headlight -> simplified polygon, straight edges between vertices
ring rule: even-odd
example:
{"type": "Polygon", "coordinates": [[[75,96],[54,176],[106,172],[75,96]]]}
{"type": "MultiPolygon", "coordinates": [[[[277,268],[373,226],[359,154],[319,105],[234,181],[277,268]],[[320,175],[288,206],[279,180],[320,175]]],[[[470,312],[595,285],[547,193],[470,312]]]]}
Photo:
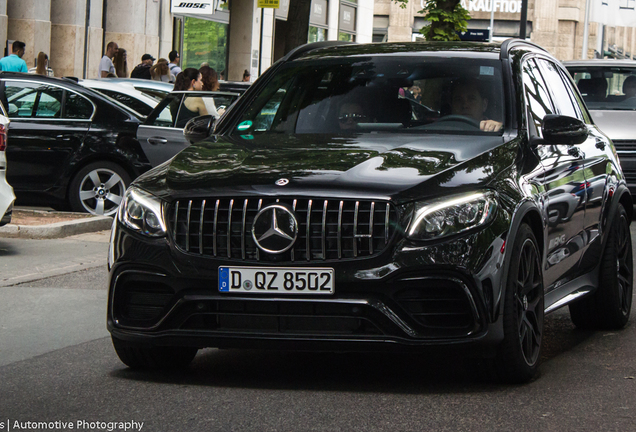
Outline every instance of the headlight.
{"type": "Polygon", "coordinates": [[[416,203],[413,219],[407,232],[410,239],[421,240],[428,240],[457,234],[487,223],[493,219],[497,204],[494,192],[476,192],[424,202],[416,203]]]}
{"type": "Polygon", "coordinates": [[[144,235],[155,237],[160,237],[166,235],[166,224],[163,215],[161,201],[156,197],[144,191],[133,186],[127,189],[122,205],[119,210],[118,215],[118,220],[128,227],[144,235]]]}

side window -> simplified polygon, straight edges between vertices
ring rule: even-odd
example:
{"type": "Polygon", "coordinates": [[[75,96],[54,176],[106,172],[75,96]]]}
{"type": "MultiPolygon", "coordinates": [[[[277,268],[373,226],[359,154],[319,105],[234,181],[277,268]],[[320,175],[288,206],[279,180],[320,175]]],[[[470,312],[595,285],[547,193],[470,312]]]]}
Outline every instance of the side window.
{"type": "Polygon", "coordinates": [[[91,102],[84,97],[76,93],[67,90],[67,93],[65,105],[65,118],[72,119],[90,119],[93,114],[93,106],[91,102]]]}
{"type": "Polygon", "coordinates": [[[5,94],[9,118],[29,118],[33,117],[35,106],[37,99],[39,85],[35,83],[27,83],[16,81],[6,81],[5,86],[5,94]]]}
{"type": "Polygon", "coordinates": [[[179,110],[179,106],[182,96],[181,94],[170,94],[156,107],[154,114],[148,117],[147,125],[162,127],[174,127],[175,122],[179,110]]]}
{"type": "Polygon", "coordinates": [[[532,134],[542,138],[541,125],[542,120],[546,115],[556,113],[551,103],[546,86],[536,62],[532,59],[528,59],[523,66],[523,85],[528,111],[528,126],[532,134]]]}
{"type": "Polygon", "coordinates": [[[39,90],[39,96],[35,116],[37,118],[61,118],[61,110],[63,95],[63,89],[57,87],[41,86],[39,90]]]}
{"type": "Polygon", "coordinates": [[[572,83],[571,77],[566,76],[565,72],[561,72],[562,79],[563,79],[574,103],[576,109],[579,114],[579,118],[587,124],[591,124],[592,121],[586,106],[575,87],[572,83]]]}
{"type": "Polygon", "coordinates": [[[541,59],[537,59],[537,63],[540,65],[543,76],[548,88],[558,114],[580,119],[580,115],[575,108],[571,95],[566,87],[557,67],[551,62],[541,59]]]}

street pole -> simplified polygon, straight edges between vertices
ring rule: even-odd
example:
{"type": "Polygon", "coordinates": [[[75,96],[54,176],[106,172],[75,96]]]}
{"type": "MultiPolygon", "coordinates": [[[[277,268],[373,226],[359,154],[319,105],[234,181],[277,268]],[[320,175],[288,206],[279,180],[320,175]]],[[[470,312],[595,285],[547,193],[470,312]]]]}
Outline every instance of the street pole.
{"type": "Polygon", "coordinates": [[[522,5],[520,21],[520,31],[519,38],[523,40],[527,39],[526,38],[527,15],[528,4],[528,0],[522,0],[522,5]]]}
{"type": "Polygon", "coordinates": [[[494,4],[494,0],[491,0],[491,12],[490,23],[489,38],[489,42],[493,43],[494,25],[494,8],[495,10],[494,4]]]}
{"type": "Polygon", "coordinates": [[[587,59],[588,48],[589,30],[589,18],[590,0],[586,0],[586,5],[584,23],[584,33],[583,38],[582,55],[581,57],[583,61],[587,59]]]}

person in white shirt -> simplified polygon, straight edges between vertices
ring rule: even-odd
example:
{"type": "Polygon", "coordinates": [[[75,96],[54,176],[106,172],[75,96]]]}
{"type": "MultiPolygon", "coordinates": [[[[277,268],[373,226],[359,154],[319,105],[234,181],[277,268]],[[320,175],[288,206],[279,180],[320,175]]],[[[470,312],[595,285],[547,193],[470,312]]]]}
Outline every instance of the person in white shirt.
{"type": "MultiPolygon", "coordinates": [[[[202,90],[207,91],[218,91],[220,87],[217,72],[212,68],[206,65],[200,68],[199,71],[202,77],[202,90]]],[[[211,115],[216,119],[217,119],[223,114],[225,110],[221,108],[217,110],[213,97],[204,97],[203,100],[206,106],[207,113],[211,115]]]]}
{"type": "Polygon", "coordinates": [[[182,70],[179,66],[180,62],[180,57],[179,53],[175,50],[174,50],[169,53],[169,57],[170,63],[169,62],[170,73],[176,77],[182,70]]]}
{"type": "Polygon", "coordinates": [[[100,61],[99,65],[98,74],[98,78],[106,78],[110,72],[111,73],[116,75],[116,71],[112,59],[117,53],[119,49],[117,43],[110,41],[107,46],[106,52],[100,61]]]}

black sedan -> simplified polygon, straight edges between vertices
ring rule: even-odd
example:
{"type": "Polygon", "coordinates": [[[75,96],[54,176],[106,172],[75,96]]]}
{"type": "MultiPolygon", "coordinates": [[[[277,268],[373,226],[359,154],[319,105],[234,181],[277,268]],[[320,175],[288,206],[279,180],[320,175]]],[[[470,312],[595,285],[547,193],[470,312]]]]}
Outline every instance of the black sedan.
{"type": "Polygon", "coordinates": [[[7,180],[13,187],[19,201],[27,203],[47,204],[62,207],[70,206],[71,210],[106,215],[114,214],[130,181],[153,166],[135,138],[141,119],[138,114],[104,95],[83,87],[70,80],[3,72],[0,76],[0,99],[6,108],[10,122],[6,155],[8,161],[7,180]]]}
{"type": "MultiPolygon", "coordinates": [[[[594,125],[578,90],[561,64],[540,47],[517,39],[502,44],[422,43],[351,45],[320,43],[297,48],[262,75],[215,126],[211,137],[191,146],[166,163],[141,176],[129,188],[114,225],[109,260],[108,328],[120,359],[132,368],[187,366],[201,347],[227,347],[326,350],[413,350],[425,355],[440,346],[478,354],[507,382],[526,382],[534,377],[542,355],[544,315],[568,304],[574,325],[582,328],[621,329],[627,324],[631,310],[633,269],[629,227],[634,206],[611,141],[594,125]]],[[[188,129],[207,128],[210,122],[193,120],[188,129]]]]}

